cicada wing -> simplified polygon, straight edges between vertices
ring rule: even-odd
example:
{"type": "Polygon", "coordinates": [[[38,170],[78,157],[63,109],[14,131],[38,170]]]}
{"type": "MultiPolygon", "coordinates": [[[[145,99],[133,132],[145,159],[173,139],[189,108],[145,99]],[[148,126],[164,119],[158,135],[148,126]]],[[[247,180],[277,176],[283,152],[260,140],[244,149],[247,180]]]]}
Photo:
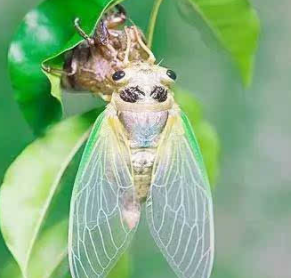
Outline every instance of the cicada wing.
{"type": "Polygon", "coordinates": [[[75,183],[71,204],[71,208],[69,234],[69,257],[71,273],[73,278],[89,278],[104,277],[110,270],[127,247],[138,224],[140,212],[140,207],[135,197],[130,159],[130,153],[122,134],[120,123],[116,117],[107,117],[105,112],[97,119],[84,152],[75,183]]]}
{"type": "Polygon", "coordinates": [[[180,278],[209,278],[213,264],[214,242],[213,219],[212,199],[209,184],[204,167],[202,157],[196,139],[185,114],[175,116],[169,116],[168,122],[165,128],[158,151],[153,171],[153,178],[147,202],[147,218],[150,228],[151,233],[158,246],[166,258],[171,267],[180,278]]]}

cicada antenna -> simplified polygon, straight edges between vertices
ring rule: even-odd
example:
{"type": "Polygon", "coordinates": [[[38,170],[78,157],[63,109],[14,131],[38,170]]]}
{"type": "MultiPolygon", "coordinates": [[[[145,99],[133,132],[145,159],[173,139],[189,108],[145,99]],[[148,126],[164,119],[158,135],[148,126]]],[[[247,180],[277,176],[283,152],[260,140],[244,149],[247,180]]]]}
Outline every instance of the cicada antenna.
{"type": "Polygon", "coordinates": [[[155,56],[154,55],[147,45],[146,45],[142,39],[140,34],[136,26],[135,25],[133,26],[132,27],[136,35],[137,39],[138,42],[141,47],[149,56],[147,62],[151,64],[154,64],[156,60],[155,56]]]}
{"type": "Polygon", "coordinates": [[[159,61],[157,65],[160,66],[164,59],[163,57],[160,61],[160,63],[159,61]]]}

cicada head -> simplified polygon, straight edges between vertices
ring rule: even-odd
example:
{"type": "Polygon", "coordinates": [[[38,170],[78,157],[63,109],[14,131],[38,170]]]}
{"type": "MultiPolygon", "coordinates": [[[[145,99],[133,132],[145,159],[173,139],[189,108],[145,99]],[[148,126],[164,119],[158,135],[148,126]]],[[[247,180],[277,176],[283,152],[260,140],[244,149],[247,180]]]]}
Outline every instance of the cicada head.
{"type": "Polygon", "coordinates": [[[171,86],[176,79],[176,75],[173,71],[157,65],[146,62],[138,62],[129,64],[125,69],[115,72],[112,76],[112,80],[115,84],[116,90],[113,97],[121,102],[141,104],[159,104],[168,102],[172,100],[171,86]]]}

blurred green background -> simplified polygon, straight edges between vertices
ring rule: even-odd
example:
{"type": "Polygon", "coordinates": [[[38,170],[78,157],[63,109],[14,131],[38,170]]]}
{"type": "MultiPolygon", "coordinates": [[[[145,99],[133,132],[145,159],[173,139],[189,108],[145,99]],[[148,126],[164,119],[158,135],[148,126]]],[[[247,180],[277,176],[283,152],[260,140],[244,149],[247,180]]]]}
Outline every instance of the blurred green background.
{"type": "MultiPolygon", "coordinates": [[[[291,101],[291,79],[289,75],[291,68],[291,38],[289,34],[291,1],[283,0],[279,3],[269,0],[257,0],[253,2],[261,20],[262,28],[253,83],[249,90],[243,89],[238,73],[227,55],[211,42],[204,42],[197,31],[183,21],[176,8],[174,1],[165,0],[159,17],[154,40],[154,51],[158,59],[164,59],[163,64],[175,70],[179,76],[179,84],[193,92],[203,105],[205,117],[216,127],[221,141],[221,169],[220,178],[214,194],[214,204],[216,235],[216,255],[212,278],[286,278],[291,276],[291,216],[291,174],[291,126],[289,117],[291,101]]],[[[40,1],[30,0],[0,0],[0,78],[1,82],[0,103],[0,181],[8,166],[24,147],[34,139],[14,100],[8,77],[6,57],[9,43],[17,26],[25,14],[40,1]]],[[[133,270],[132,277],[144,278],[153,277],[175,277],[156,248],[143,223],[143,227],[137,235],[131,249],[133,256],[133,270]]],[[[150,11],[149,1],[131,1],[125,4],[133,21],[141,27],[145,29],[150,11]]]]}

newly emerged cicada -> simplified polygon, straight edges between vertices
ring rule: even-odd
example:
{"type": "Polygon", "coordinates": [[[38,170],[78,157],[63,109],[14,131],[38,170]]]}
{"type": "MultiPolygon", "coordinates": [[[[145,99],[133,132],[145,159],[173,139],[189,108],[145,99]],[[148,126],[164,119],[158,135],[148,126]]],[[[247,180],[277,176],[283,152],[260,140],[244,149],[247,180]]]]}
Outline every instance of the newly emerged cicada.
{"type": "MultiPolygon", "coordinates": [[[[129,57],[132,46],[130,36],[128,36],[126,49],[123,61],[123,67],[113,73],[110,80],[113,91],[110,103],[96,121],[84,152],[75,183],[71,203],[69,238],[69,251],[70,267],[73,278],[104,278],[128,246],[138,226],[141,214],[141,206],[145,202],[147,221],[153,238],[177,276],[181,278],[209,278],[213,264],[214,242],[212,201],[209,183],[197,141],[187,118],[175,102],[171,86],[177,77],[173,71],[156,64],[154,56],[141,39],[138,40],[141,48],[148,54],[148,59],[139,61],[130,61],[129,57]]],[[[125,33],[129,34],[134,27],[125,27],[125,33]]]]}

